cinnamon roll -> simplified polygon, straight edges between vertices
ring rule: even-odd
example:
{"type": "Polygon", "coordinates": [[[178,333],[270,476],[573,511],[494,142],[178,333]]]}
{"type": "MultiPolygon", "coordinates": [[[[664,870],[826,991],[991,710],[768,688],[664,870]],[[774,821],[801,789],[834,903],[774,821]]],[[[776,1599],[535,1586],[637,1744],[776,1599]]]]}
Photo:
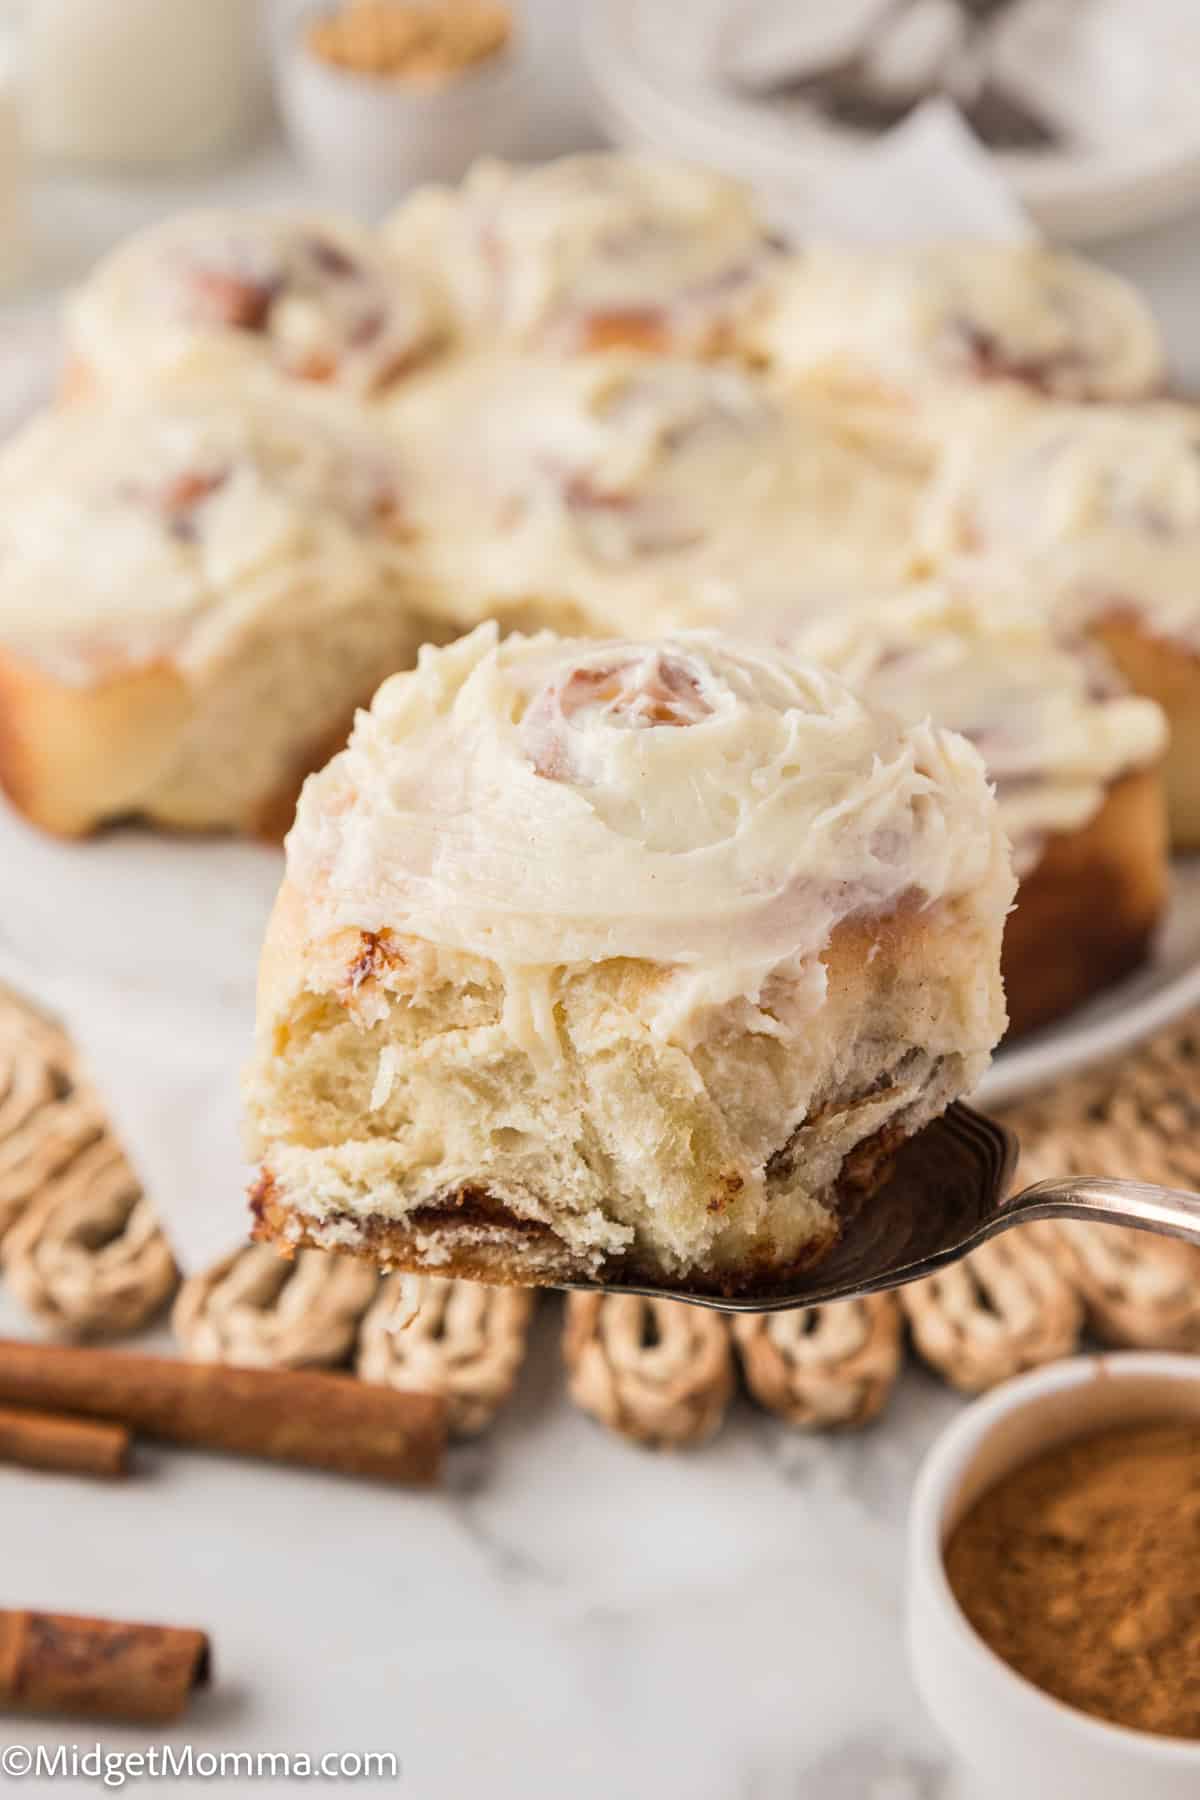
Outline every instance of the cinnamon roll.
{"type": "Polygon", "coordinates": [[[1006,926],[1002,964],[1012,1033],[1049,1023],[1126,975],[1144,959],[1166,904],[1169,874],[1165,794],[1160,770],[1167,738],[1164,715],[1154,702],[1133,696],[1100,646],[1056,636],[1025,596],[971,593],[931,582],[852,617],[809,622],[793,633],[793,645],[837,668],[868,701],[912,722],[929,719],[960,733],[979,750],[995,789],[1001,823],[1010,840],[1019,882],[1016,907],[1006,926]]]}
{"type": "Polygon", "coordinates": [[[408,383],[386,409],[388,426],[412,473],[411,514],[422,532],[428,607],[462,630],[492,616],[517,628],[636,635],[684,626],[721,628],[747,611],[810,597],[814,605],[896,584],[909,574],[922,491],[910,471],[847,440],[827,416],[774,400],[760,381],[732,366],[614,352],[565,362],[529,355],[464,356],[408,383]]]}
{"type": "Polygon", "coordinates": [[[936,445],[941,409],[964,389],[1004,386],[1066,401],[1140,401],[1162,392],[1166,375],[1160,330],[1140,295],[1121,278],[1079,258],[1039,245],[959,241],[883,250],[817,244],[778,266],[771,304],[761,314],[754,341],[776,381],[811,389],[874,429],[908,438],[916,451],[936,445]]]}
{"type": "Polygon", "coordinates": [[[349,221],[321,216],[202,212],[177,216],[127,240],[99,264],[67,302],[66,322],[68,398],[96,387],[111,389],[143,384],[148,374],[215,357],[263,364],[288,378],[328,384],[363,398],[380,393],[429,355],[444,332],[429,277],[385,252],[369,232],[349,221]]]}
{"type": "Polygon", "coordinates": [[[738,352],[780,255],[743,185],[715,173],[655,155],[602,152],[569,156],[536,166],[515,166],[488,159],[473,167],[458,188],[427,188],[408,199],[384,226],[385,239],[400,255],[438,271],[447,309],[461,338],[480,337],[565,353],[620,347],[650,352],[712,355],[738,352]]]}
{"type": "Polygon", "coordinates": [[[654,641],[567,642],[549,634],[500,640],[493,624],[442,650],[423,650],[416,671],[385,682],[342,753],[304,789],[262,961],[257,1042],[246,1093],[260,1175],[252,1196],[259,1238],[357,1251],[385,1266],[529,1283],[619,1275],[719,1292],[760,1291],[821,1256],[878,1189],[896,1146],[977,1081],[1005,1024],[998,955],[1014,877],[980,755],[958,735],[874,711],[822,667],[697,632],[654,641]]]}
{"type": "Polygon", "coordinates": [[[1200,409],[1166,404],[1139,409],[1010,405],[964,409],[957,430],[948,437],[921,527],[925,554],[946,566],[963,559],[987,581],[996,575],[1037,592],[1060,631],[1088,637],[1105,647],[1134,690],[1159,702],[1167,717],[1171,737],[1164,766],[1173,843],[1184,849],[1200,843],[1200,409]]]}
{"type": "Polygon", "coordinates": [[[152,392],[85,402],[40,417],[0,451],[0,784],[33,822],[62,835],[80,835],[110,820],[134,816],[177,827],[279,831],[288,822],[300,779],[344,740],[354,710],[392,670],[410,665],[430,625],[412,605],[412,542],[404,508],[404,474],[395,451],[369,424],[327,396],[263,392],[247,379],[236,386],[171,382],[152,392]]]}

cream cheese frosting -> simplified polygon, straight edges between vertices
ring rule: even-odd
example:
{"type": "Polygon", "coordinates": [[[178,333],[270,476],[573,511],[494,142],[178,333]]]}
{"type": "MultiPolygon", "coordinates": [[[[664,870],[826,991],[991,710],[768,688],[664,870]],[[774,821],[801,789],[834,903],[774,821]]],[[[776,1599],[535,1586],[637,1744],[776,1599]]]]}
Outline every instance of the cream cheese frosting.
{"type": "Polygon", "coordinates": [[[103,261],[68,302],[66,319],[69,348],[105,382],[142,381],[147,371],[184,364],[200,345],[261,357],[289,376],[333,383],[360,395],[378,390],[430,348],[441,328],[428,279],[388,256],[367,230],[328,216],[201,212],[174,218],[128,240],[103,261]]]}
{"type": "Polygon", "coordinates": [[[1007,853],[980,756],[964,739],[924,722],[908,726],[867,706],[836,676],[818,666],[704,633],[684,633],[657,643],[564,641],[548,633],[499,641],[495,625],[484,625],[451,647],[422,650],[417,671],[390,678],[358,720],[348,748],[306,785],[287,848],[290,880],[305,896],[314,930],[391,931],[488,958],[504,971],[513,1034],[529,1043],[554,1038],[549,976],[554,969],[627,956],[669,966],[654,1029],[684,1038],[705,1010],[745,997],[753,1004],[772,970],[810,965],[814,992],[821,987],[819,955],[839,921],[970,894],[1002,919],[1014,892],[1007,853]]]}
{"type": "Polygon", "coordinates": [[[1164,356],[1158,327],[1137,292],[1117,276],[1074,257],[1033,244],[1009,245],[962,241],[899,249],[860,249],[817,244],[780,270],[775,301],[763,323],[763,349],[782,373],[850,380],[872,377],[901,397],[943,383],[1008,379],[1064,399],[1136,399],[1158,391],[1164,379],[1164,356]]]}
{"type": "Polygon", "coordinates": [[[964,555],[1008,573],[1019,572],[1045,593],[1057,619],[1076,627],[1109,613],[1130,612],[1143,619],[1155,635],[1200,647],[1200,411],[1177,404],[1139,408],[1010,405],[964,409],[958,430],[947,439],[940,470],[926,504],[921,536],[929,555],[942,561],[964,555]]]}
{"type": "Polygon", "coordinates": [[[666,158],[614,153],[588,153],[524,168],[489,159],[476,165],[457,189],[424,189],[408,200],[385,226],[385,236],[401,251],[429,261],[441,272],[452,310],[463,326],[568,350],[586,346],[621,325],[665,336],[672,344],[700,343],[761,300],[765,276],[777,258],[746,189],[728,178],[666,158]]]}
{"type": "Polygon", "coordinates": [[[406,385],[387,408],[388,422],[414,474],[413,510],[426,538],[426,566],[451,611],[474,622],[507,597],[539,594],[574,600],[597,630],[638,633],[683,624],[720,626],[752,606],[792,603],[805,592],[819,605],[842,593],[894,585],[909,575],[920,488],[908,471],[843,439],[828,416],[776,401],[748,374],[730,366],[612,353],[559,361],[529,356],[465,357],[406,385]]]}
{"type": "Polygon", "coordinates": [[[1080,830],[1099,812],[1111,783],[1125,773],[1154,764],[1166,746],[1166,720],[1155,702],[1130,695],[1106,656],[1092,644],[1059,641],[1022,597],[990,595],[987,601],[932,582],[886,600],[867,612],[809,622],[795,633],[793,647],[836,668],[869,702],[912,722],[930,719],[963,735],[979,749],[996,790],[1001,821],[1013,845],[1017,871],[1023,875],[1037,864],[1046,835],[1080,830]]]}
{"type": "Polygon", "coordinates": [[[404,517],[404,476],[396,451],[371,425],[324,394],[285,394],[244,380],[238,384],[165,383],[154,391],[79,404],[43,415],[0,449],[0,642],[70,683],[92,682],[117,669],[169,656],[182,669],[198,670],[221,655],[233,638],[277,616],[289,623],[351,604],[404,573],[411,561],[404,517]]]}

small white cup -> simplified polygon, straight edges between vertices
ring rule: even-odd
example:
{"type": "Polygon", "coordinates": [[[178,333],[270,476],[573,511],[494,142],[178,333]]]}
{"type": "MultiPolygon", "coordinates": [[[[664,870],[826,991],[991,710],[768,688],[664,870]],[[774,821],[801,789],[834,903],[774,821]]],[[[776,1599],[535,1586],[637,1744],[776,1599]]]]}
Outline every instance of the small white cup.
{"type": "Polygon", "coordinates": [[[277,91],[288,131],[314,182],[330,200],[373,215],[385,211],[418,182],[456,181],[481,154],[519,157],[525,147],[534,97],[527,49],[520,38],[493,57],[436,86],[357,74],[330,64],[308,49],[304,24],[323,9],[317,6],[292,17],[277,39],[275,55],[277,91]]]}
{"type": "Polygon", "coordinates": [[[1063,1704],[1016,1673],[977,1635],[954,1598],[945,1570],[942,1547],[958,1522],[981,1494],[1012,1470],[1059,1443],[1106,1428],[1171,1417],[1200,1418],[1200,1357],[1135,1352],[1072,1358],[1013,1381],[967,1408],[931,1448],[916,1483],[909,1520],[907,1617],[908,1647],[916,1683],[931,1716],[989,1793],[1016,1800],[1196,1800],[1200,1793],[1200,1742],[1172,1739],[1113,1725],[1063,1704]]]}

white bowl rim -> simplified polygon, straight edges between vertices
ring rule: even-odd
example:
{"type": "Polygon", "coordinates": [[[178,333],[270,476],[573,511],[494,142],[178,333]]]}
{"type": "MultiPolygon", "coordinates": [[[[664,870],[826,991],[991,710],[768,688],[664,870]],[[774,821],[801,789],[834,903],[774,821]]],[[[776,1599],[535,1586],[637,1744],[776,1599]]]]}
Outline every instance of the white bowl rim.
{"type": "MultiPolygon", "coordinates": [[[[624,120],[640,140],[681,145],[696,161],[711,162],[780,195],[819,175],[832,157],[856,155],[852,141],[841,145],[833,132],[817,143],[799,146],[788,142],[786,125],[705,90],[702,83],[682,88],[639,59],[627,40],[626,17],[639,0],[591,0],[583,15],[582,43],[591,79],[611,116],[624,120]]],[[[1152,128],[1130,140],[1080,150],[1043,153],[998,152],[996,161],[1021,201],[1049,233],[1079,243],[1143,228],[1187,210],[1200,190],[1200,136],[1190,118],[1152,128]]]]}
{"type": "Polygon", "coordinates": [[[941,1517],[965,1469],[1000,1420],[1045,1395],[1098,1379],[1113,1380],[1156,1375],[1200,1386],[1200,1355],[1134,1350],[1077,1355],[1018,1376],[964,1409],[927,1452],[914,1485],[909,1514],[908,1547],[910,1588],[919,1582],[957,1639],[957,1652],[991,1685],[1004,1680],[1032,1715],[1109,1751],[1119,1747],[1161,1764],[1200,1770],[1200,1740],[1184,1739],[1143,1731],[1104,1720],[1060,1700],[1017,1671],[989,1646],[969,1622],[950,1586],[942,1550],[941,1517]]]}

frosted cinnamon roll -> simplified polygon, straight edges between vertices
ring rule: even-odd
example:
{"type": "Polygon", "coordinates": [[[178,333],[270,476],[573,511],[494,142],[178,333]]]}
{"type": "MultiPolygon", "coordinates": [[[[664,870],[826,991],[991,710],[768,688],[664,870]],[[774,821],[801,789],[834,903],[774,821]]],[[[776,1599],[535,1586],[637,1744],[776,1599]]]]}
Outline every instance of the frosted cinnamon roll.
{"type": "Polygon", "coordinates": [[[384,228],[385,239],[400,253],[438,271],[450,313],[463,337],[479,335],[567,353],[615,347],[712,355],[736,351],[765,294],[767,276],[780,258],[745,188],[723,176],[662,157],[601,151],[520,168],[489,159],[474,166],[458,189],[426,188],[407,200],[384,228]]]}
{"type": "Polygon", "coordinates": [[[877,1189],[898,1144],[977,1081],[1005,1024],[998,949],[1015,883],[979,754],[956,735],[873,711],[827,670],[701,632],[650,642],[507,638],[486,625],[383,686],[343,753],[305,787],[262,960],[257,1045],[246,1092],[260,1174],[253,1199],[259,1237],[352,1250],[385,1265],[524,1282],[621,1274],[733,1292],[762,1288],[820,1257],[877,1189]]]}
{"type": "Polygon", "coordinates": [[[947,443],[922,526],[925,551],[938,563],[963,558],[1031,586],[1044,597],[1058,628],[1103,644],[1135,691],[1158,701],[1167,715],[1170,737],[1165,766],[1173,840],[1186,848],[1200,844],[1200,413],[1177,404],[1143,408],[1012,406],[966,409],[947,443]]]}
{"type": "Polygon", "coordinates": [[[179,216],[131,238],[106,257],[66,303],[67,393],[140,384],[151,373],[218,353],[263,363],[290,378],[327,383],[359,396],[378,394],[430,353],[442,330],[427,277],[385,253],[370,233],[350,222],[321,216],[206,212],[179,216]]]}
{"type": "Polygon", "coordinates": [[[862,249],[819,245],[782,264],[756,340],[770,369],[784,382],[806,384],[869,418],[928,442],[949,389],[1008,383],[1063,400],[1139,401],[1160,392],[1166,376],[1160,330],[1139,294],[1119,277],[1081,259],[1034,244],[1008,245],[963,241],[901,249],[862,249]]]}
{"type": "Polygon", "coordinates": [[[759,381],[731,366],[611,353],[566,362],[528,356],[463,357],[409,383],[387,410],[389,427],[413,471],[412,507],[425,541],[430,605],[464,628],[492,615],[523,627],[638,634],[683,625],[718,627],[750,607],[795,603],[803,591],[824,605],[834,596],[894,585],[909,573],[921,488],[908,471],[845,440],[828,417],[774,401],[759,381]]]}
{"type": "Polygon", "coordinates": [[[180,827],[270,829],[305,773],[343,740],[353,712],[387,673],[410,664],[428,626],[412,603],[412,545],[404,508],[404,473],[393,446],[326,395],[261,391],[248,379],[234,388],[183,383],[58,410],[35,421],[0,453],[0,784],[34,823],[71,836],[129,814],[180,827]]]}
{"type": "Polygon", "coordinates": [[[1166,806],[1160,766],[1167,739],[1164,715],[1155,702],[1133,696],[1100,646],[1060,639],[1024,600],[991,592],[984,601],[946,585],[928,584],[848,618],[811,621],[794,632],[793,646],[834,666],[869,701],[913,723],[927,718],[960,733],[978,748],[995,788],[1001,823],[1011,842],[1019,883],[1016,910],[1007,923],[1002,964],[1012,1032],[1048,1023],[1126,975],[1144,959],[1166,903],[1168,881],[1166,806]]]}

